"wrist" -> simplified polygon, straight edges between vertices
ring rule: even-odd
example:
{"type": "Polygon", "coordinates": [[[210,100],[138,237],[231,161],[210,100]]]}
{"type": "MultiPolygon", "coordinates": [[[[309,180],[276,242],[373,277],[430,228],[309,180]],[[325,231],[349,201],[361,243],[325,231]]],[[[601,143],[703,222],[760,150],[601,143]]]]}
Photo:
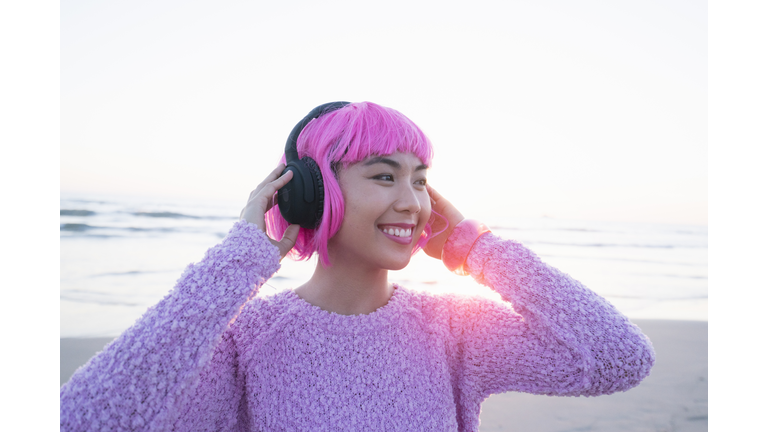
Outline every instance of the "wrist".
{"type": "Polygon", "coordinates": [[[464,219],[455,226],[444,244],[442,250],[442,261],[449,270],[460,275],[465,275],[469,274],[465,266],[466,261],[469,254],[476,241],[483,234],[491,231],[488,227],[476,220],[468,219],[464,219]]]}

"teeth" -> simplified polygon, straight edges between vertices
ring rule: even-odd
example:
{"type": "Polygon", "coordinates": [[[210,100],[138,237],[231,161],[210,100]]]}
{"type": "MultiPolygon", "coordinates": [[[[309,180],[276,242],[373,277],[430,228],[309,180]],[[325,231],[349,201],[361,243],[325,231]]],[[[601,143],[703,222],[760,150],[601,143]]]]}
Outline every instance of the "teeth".
{"type": "Polygon", "coordinates": [[[381,231],[390,235],[392,235],[404,238],[411,236],[412,232],[412,229],[388,228],[389,229],[383,228],[385,229],[381,229],[381,231]]]}

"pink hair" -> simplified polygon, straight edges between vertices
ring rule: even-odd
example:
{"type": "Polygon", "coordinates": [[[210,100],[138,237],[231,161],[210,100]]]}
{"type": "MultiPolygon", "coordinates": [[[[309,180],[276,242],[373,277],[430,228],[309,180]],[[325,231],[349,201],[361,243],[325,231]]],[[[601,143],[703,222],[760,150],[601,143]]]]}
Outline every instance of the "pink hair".
{"type": "MultiPolygon", "coordinates": [[[[317,251],[321,263],[327,267],[331,265],[328,254],[327,243],[341,228],[344,212],[344,200],[336,176],[337,170],[370,157],[389,155],[396,152],[412,153],[430,167],[433,155],[432,144],[423,132],[410,120],[398,111],[369,102],[360,102],[351,104],[313,120],[303,130],[297,140],[297,150],[300,157],[308,156],[315,160],[320,168],[324,182],[324,208],[321,222],[317,229],[301,228],[295,245],[288,256],[295,260],[307,260],[317,251]]],[[[267,234],[274,238],[280,239],[289,225],[275,206],[266,213],[267,234]]],[[[414,254],[424,247],[432,235],[432,225],[436,216],[445,219],[434,211],[412,252],[414,254]]],[[[286,162],[284,154],[280,162],[286,162]]]]}

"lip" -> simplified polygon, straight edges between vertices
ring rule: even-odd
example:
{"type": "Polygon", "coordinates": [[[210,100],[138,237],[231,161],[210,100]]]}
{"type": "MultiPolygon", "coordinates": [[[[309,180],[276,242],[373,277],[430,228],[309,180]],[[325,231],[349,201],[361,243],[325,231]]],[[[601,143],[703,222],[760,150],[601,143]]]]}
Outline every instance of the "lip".
{"type": "Polygon", "coordinates": [[[407,229],[411,228],[411,229],[416,226],[415,224],[403,223],[382,223],[377,225],[377,227],[388,226],[392,226],[407,229]]]}
{"type": "MultiPolygon", "coordinates": [[[[380,229],[379,228],[379,232],[383,235],[392,240],[400,244],[407,245],[411,243],[412,242],[413,234],[410,235],[412,236],[405,237],[401,237],[389,234],[384,232],[380,229]]],[[[388,224],[386,225],[391,225],[396,226],[393,224],[388,224]]]]}
{"type": "Polygon", "coordinates": [[[413,231],[417,224],[409,223],[381,223],[377,225],[378,231],[385,236],[390,239],[397,243],[405,245],[411,245],[413,238],[413,231]],[[380,229],[385,226],[396,227],[402,229],[411,229],[412,232],[410,236],[406,237],[401,237],[389,234],[380,229]]]}

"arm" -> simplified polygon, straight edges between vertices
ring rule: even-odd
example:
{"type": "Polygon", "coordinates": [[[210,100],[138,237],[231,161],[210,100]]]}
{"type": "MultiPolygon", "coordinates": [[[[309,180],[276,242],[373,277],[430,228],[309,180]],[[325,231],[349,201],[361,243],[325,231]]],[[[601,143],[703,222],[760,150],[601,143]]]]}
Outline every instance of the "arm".
{"type": "MultiPolygon", "coordinates": [[[[279,251],[256,225],[240,220],[222,243],[210,249],[200,263],[187,268],[174,289],[159,303],[148,310],[141,319],[75,373],[60,391],[61,430],[167,430],[198,389],[203,371],[202,388],[213,384],[205,378],[212,373],[231,375],[236,373],[235,358],[227,338],[221,341],[225,331],[244,303],[256,294],[258,287],[279,268],[279,251]],[[216,362],[211,361],[217,346],[216,362]]],[[[230,407],[212,397],[207,409],[233,415],[230,407]]],[[[219,390],[242,391],[236,382],[222,382],[219,390]]],[[[220,399],[239,399],[235,393],[220,399]]]]}
{"type": "Polygon", "coordinates": [[[241,213],[241,221],[236,224],[222,243],[210,249],[200,263],[187,268],[174,289],[159,303],[148,310],[141,319],[74,374],[60,390],[60,414],[61,430],[171,430],[175,424],[180,430],[230,428],[240,419],[243,382],[238,372],[237,350],[230,332],[226,332],[246,302],[256,294],[258,289],[279,267],[279,261],[294,246],[299,226],[289,226],[280,241],[270,239],[265,233],[264,213],[272,206],[274,193],[289,181],[293,174],[279,175],[285,166],[279,165],[250,195],[248,203],[241,213]]]}
{"type": "MultiPolygon", "coordinates": [[[[456,343],[456,351],[452,355],[458,382],[458,390],[477,402],[492,393],[515,391],[552,395],[592,396],[626,390],[635,386],[650,373],[655,357],[650,341],[637,327],[605,300],[569,276],[542,262],[534,253],[517,242],[504,241],[490,233],[485,233],[478,238],[467,255],[465,268],[479,282],[499,293],[505,304],[485,300],[453,301],[452,330],[456,343]]],[[[463,219],[463,215],[433,188],[429,187],[433,210],[445,216],[445,231],[430,239],[424,250],[429,256],[440,259],[446,242],[454,229],[463,219]]]]}
{"type": "Polygon", "coordinates": [[[655,358],[650,342],[637,327],[605,300],[569,276],[542,262],[533,252],[516,242],[502,240],[487,232],[478,239],[467,258],[467,268],[476,280],[499,293],[506,304],[480,301],[465,307],[469,309],[457,313],[457,319],[465,330],[462,337],[466,348],[463,361],[466,371],[466,384],[483,395],[508,391],[520,391],[538,394],[569,396],[593,396],[627,390],[635,386],[649,374],[655,358]]]}
{"type": "Polygon", "coordinates": [[[184,406],[181,413],[176,420],[171,430],[184,432],[222,430],[220,431],[248,430],[247,402],[246,397],[244,375],[239,367],[240,359],[240,353],[236,346],[234,332],[231,327],[224,335],[222,341],[215,349],[211,361],[201,370],[199,383],[195,387],[194,394],[184,406]]]}

